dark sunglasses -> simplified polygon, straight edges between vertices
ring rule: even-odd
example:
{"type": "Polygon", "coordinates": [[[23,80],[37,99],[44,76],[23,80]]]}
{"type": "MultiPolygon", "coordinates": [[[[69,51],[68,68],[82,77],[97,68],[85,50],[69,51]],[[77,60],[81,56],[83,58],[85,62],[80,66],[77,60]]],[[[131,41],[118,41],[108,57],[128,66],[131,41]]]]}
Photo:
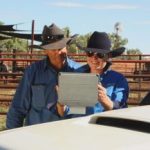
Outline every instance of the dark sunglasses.
{"type": "Polygon", "coordinates": [[[90,57],[91,57],[95,55],[99,58],[104,58],[105,56],[105,54],[98,53],[90,52],[86,52],[87,56],[90,57]]]}

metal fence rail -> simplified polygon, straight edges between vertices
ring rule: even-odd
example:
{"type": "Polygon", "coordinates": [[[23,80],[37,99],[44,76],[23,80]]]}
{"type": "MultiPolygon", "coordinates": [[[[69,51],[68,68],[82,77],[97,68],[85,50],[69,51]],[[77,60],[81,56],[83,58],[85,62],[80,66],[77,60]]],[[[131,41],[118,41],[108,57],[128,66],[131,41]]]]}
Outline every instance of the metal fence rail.
{"type": "MultiPolygon", "coordinates": [[[[145,59],[145,57],[149,57],[150,55],[124,55],[116,59],[112,60],[113,63],[112,68],[113,69],[124,74],[128,81],[129,82],[130,92],[128,103],[129,104],[133,105],[137,105],[150,89],[150,71],[149,69],[145,70],[145,66],[150,64],[150,59],[145,59]],[[134,56],[140,59],[136,60],[127,60],[126,58],[130,56],[134,56]]],[[[22,67],[26,67],[32,63],[43,58],[44,54],[39,54],[19,53],[0,53],[0,61],[2,61],[7,65],[10,70],[7,71],[9,72],[0,72],[0,105],[5,103],[9,105],[10,104],[13,97],[16,89],[22,77],[23,73],[22,71],[14,71],[13,68],[17,66],[22,67]],[[4,93],[3,95],[2,91],[6,91],[5,95],[4,93]],[[12,92],[10,95],[10,91],[12,92]]],[[[82,63],[86,63],[86,59],[85,54],[69,54],[69,57],[77,61],[82,63]]],[[[4,115],[7,113],[1,112],[0,111],[0,115],[4,115]]]]}

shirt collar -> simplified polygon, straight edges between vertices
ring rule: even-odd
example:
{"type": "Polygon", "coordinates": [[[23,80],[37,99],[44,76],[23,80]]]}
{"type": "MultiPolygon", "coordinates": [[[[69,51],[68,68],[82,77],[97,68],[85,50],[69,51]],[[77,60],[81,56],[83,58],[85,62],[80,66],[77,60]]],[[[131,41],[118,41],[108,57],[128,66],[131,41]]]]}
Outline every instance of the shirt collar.
{"type": "Polygon", "coordinates": [[[68,62],[68,60],[67,62],[68,58],[66,58],[64,66],[60,71],[63,71],[67,70],[68,62]]]}
{"type": "Polygon", "coordinates": [[[107,75],[110,70],[109,68],[108,70],[107,70],[101,74],[99,74],[100,81],[102,81],[103,78],[105,78],[103,77],[107,75]]]}

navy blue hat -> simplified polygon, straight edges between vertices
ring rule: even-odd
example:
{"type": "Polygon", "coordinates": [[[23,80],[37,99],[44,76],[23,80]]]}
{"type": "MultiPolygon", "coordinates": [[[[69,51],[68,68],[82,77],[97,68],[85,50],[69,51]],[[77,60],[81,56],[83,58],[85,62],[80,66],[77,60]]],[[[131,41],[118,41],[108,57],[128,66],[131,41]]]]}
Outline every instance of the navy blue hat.
{"type": "Polygon", "coordinates": [[[104,54],[108,54],[110,58],[111,57],[115,57],[121,55],[125,50],[125,48],[123,47],[113,50],[111,50],[111,42],[109,38],[107,33],[103,32],[99,32],[95,31],[90,37],[90,38],[87,44],[87,47],[82,47],[78,45],[78,47],[82,50],[86,51],[87,52],[92,52],[104,54]]]}

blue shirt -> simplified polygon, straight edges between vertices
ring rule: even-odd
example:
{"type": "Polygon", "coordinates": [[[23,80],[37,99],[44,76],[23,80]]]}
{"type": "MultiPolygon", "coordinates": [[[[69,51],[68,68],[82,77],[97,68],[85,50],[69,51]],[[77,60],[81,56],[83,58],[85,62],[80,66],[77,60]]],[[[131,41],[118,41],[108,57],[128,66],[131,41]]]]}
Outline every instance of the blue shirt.
{"type": "MultiPolygon", "coordinates": [[[[112,101],[113,103],[113,109],[126,108],[127,106],[127,102],[129,93],[129,89],[127,80],[126,79],[122,74],[112,70],[107,70],[107,71],[100,75],[99,74],[99,79],[103,87],[104,86],[106,88],[107,94],[112,101]]],[[[105,109],[102,105],[102,104],[98,102],[94,107],[95,108],[87,110],[87,114],[95,113],[100,112],[106,111],[105,110],[105,109]]]]}
{"type": "MultiPolygon", "coordinates": [[[[24,120],[25,118],[25,124],[27,125],[31,125],[50,121],[54,121],[59,119],[57,113],[55,105],[57,101],[57,95],[56,86],[58,83],[58,72],[50,65],[48,58],[34,63],[31,66],[27,67],[25,71],[21,81],[18,88],[17,89],[11,105],[8,112],[6,124],[7,128],[14,128],[23,126],[24,120]]],[[[87,68],[85,67],[81,67],[81,65],[67,58],[66,63],[64,67],[61,71],[66,72],[85,72],[84,68],[87,68]]]]}

